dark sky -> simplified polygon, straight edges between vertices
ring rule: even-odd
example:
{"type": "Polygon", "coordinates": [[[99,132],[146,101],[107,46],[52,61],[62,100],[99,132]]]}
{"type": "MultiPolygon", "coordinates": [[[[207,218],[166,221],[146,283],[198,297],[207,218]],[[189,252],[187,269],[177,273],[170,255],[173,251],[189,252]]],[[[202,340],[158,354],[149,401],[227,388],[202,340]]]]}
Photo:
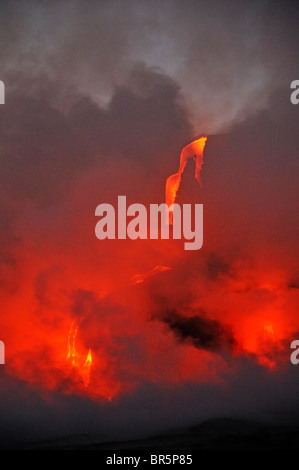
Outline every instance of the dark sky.
{"type": "Polygon", "coordinates": [[[1,294],[0,337],[6,345],[6,364],[0,368],[1,436],[11,439],[36,438],[70,434],[94,433],[105,438],[127,438],[196,423],[212,417],[233,416],[283,422],[297,419],[298,371],[290,362],[290,343],[299,335],[297,246],[298,234],[298,107],[290,103],[291,81],[299,79],[298,32],[299,9],[295,2],[177,1],[2,1],[0,7],[1,78],[6,86],[6,103],[0,107],[0,150],[1,294]],[[129,203],[164,203],[165,179],[178,170],[180,150],[197,136],[204,133],[208,136],[201,175],[202,188],[194,180],[192,163],[186,168],[177,199],[179,203],[199,202],[204,204],[204,247],[197,252],[184,252],[181,245],[172,241],[98,241],[94,235],[96,205],[103,202],[115,204],[119,195],[126,195],[129,203]],[[66,358],[71,332],[77,327],[77,359],[73,368],[66,358]],[[89,348],[94,356],[87,387],[84,361],[89,348]],[[133,280],[145,273],[144,281],[137,285],[133,280]]]}

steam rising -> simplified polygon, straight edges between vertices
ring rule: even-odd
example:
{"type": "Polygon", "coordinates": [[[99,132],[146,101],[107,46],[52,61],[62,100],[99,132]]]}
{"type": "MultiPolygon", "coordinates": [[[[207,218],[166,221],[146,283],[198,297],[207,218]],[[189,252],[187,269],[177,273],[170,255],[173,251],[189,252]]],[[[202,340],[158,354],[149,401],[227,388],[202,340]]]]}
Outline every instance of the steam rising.
{"type": "MultiPolygon", "coordinates": [[[[131,75],[133,69],[137,63],[162,72],[178,83],[189,110],[195,130],[200,129],[207,133],[220,132],[256,111],[265,108],[272,93],[285,83],[284,70],[293,66],[293,59],[297,53],[295,40],[288,40],[296,26],[294,15],[290,4],[273,7],[267,2],[254,1],[242,3],[234,1],[224,2],[203,0],[185,3],[181,0],[157,2],[134,1],[125,3],[115,0],[108,2],[91,2],[62,1],[53,3],[25,0],[21,5],[14,1],[1,3],[2,31],[1,36],[2,72],[7,78],[7,85],[12,87],[12,75],[21,73],[25,78],[24,88],[32,88],[31,80],[43,76],[59,82],[61,90],[74,86],[82,93],[91,97],[99,104],[109,104],[115,88],[135,79],[135,87],[141,94],[148,93],[148,84],[131,75]],[[283,14],[288,17],[288,25],[281,19],[283,14]]],[[[51,98],[59,104],[60,95],[51,98]]]]}

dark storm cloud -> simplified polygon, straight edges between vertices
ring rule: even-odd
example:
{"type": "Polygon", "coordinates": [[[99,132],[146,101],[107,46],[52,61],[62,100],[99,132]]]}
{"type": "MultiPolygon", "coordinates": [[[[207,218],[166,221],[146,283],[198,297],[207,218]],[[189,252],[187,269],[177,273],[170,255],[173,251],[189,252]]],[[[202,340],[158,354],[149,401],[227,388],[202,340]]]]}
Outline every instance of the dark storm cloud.
{"type": "Polygon", "coordinates": [[[218,351],[222,349],[232,349],[236,345],[236,341],[233,336],[233,334],[228,327],[216,320],[213,320],[206,318],[201,314],[190,316],[183,316],[174,311],[170,311],[162,317],[162,321],[169,326],[169,327],[180,340],[185,341],[190,341],[196,348],[214,351],[218,351]]]}

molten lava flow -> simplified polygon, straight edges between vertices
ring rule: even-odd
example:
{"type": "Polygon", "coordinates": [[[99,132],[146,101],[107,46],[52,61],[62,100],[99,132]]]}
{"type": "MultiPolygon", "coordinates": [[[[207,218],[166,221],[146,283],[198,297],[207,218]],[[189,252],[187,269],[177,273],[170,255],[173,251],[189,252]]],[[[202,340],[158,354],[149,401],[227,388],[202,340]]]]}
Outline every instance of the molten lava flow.
{"type": "Polygon", "coordinates": [[[67,360],[71,362],[72,366],[77,368],[82,378],[85,385],[88,386],[90,378],[90,374],[92,362],[92,356],[91,349],[88,350],[88,353],[85,361],[82,366],[82,362],[78,356],[76,345],[76,340],[78,332],[78,328],[73,321],[69,330],[68,339],[68,347],[67,360]]]}
{"type": "Polygon", "coordinates": [[[166,183],[166,204],[170,207],[175,201],[177,192],[179,188],[181,182],[181,178],[188,160],[191,157],[193,157],[195,164],[195,178],[200,184],[200,172],[203,162],[203,152],[207,138],[206,136],[202,136],[184,147],[181,152],[180,157],[180,164],[178,172],[168,177],[166,183]]]}
{"type": "Polygon", "coordinates": [[[92,363],[92,358],[91,349],[89,349],[88,354],[86,360],[84,364],[84,367],[90,367],[92,363]]]}
{"type": "Polygon", "coordinates": [[[76,350],[76,337],[78,332],[78,328],[74,326],[74,322],[72,322],[69,332],[68,337],[68,349],[67,360],[71,361],[72,365],[75,366],[76,362],[77,353],[76,350]]]}
{"type": "Polygon", "coordinates": [[[89,349],[86,360],[83,367],[84,369],[84,382],[86,386],[88,386],[90,378],[90,373],[92,362],[92,356],[91,349],[89,349]]]}

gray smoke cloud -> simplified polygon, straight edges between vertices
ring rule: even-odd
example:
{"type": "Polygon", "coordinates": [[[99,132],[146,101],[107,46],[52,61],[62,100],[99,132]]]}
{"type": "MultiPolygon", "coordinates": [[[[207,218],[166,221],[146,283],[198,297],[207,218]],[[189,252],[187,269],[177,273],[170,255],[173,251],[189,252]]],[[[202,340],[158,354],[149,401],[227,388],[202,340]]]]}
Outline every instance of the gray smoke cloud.
{"type": "MultiPolygon", "coordinates": [[[[272,2],[198,1],[167,0],[147,2],[96,1],[83,2],[72,0],[65,0],[60,2],[16,1],[1,1],[1,34],[0,38],[2,74],[7,78],[8,85],[12,86],[14,73],[29,78],[45,76],[59,82],[61,91],[73,87],[92,98],[102,105],[108,105],[115,88],[132,80],[132,72],[137,64],[142,64],[169,76],[179,84],[182,97],[187,104],[194,129],[207,133],[224,131],[234,123],[265,107],[271,94],[281,86],[288,86],[295,77],[294,59],[296,55],[296,9],[293,4],[286,2],[281,7],[272,2]]],[[[53,95],[53,100],[59,102],[59,97],[53,95]]],[[[30,81],[23,86],[30,87],[30,81]]]]}

